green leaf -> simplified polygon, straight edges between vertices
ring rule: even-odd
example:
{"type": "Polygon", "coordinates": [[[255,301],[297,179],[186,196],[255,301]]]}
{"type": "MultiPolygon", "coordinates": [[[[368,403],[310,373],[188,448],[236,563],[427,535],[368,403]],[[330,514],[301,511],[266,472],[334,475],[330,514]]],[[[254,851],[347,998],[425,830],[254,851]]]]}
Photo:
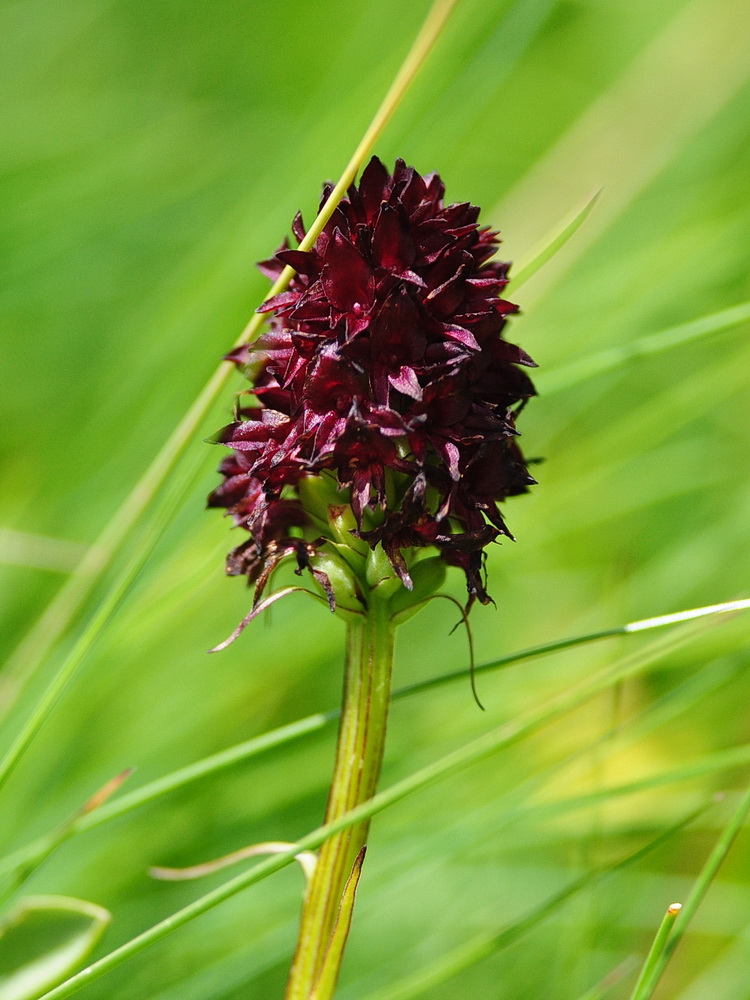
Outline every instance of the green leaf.
{"type": "Polygon", "coordinates": [[[26,897],[0,925],[0,1000],[34,1000],[74,971],[87,957],[98,943],[111,919],[110,911],[90,902],[62,896],[26,897]]]}
{"type": "Polygon", "coordinates": [[[309,1000],[330,1000],[333,996],[351,923],[356,892],[366,851],[365,845],[357,856],[351,873],[345,887],[336,922],[323,962],[319,976],[309,1000]]]}

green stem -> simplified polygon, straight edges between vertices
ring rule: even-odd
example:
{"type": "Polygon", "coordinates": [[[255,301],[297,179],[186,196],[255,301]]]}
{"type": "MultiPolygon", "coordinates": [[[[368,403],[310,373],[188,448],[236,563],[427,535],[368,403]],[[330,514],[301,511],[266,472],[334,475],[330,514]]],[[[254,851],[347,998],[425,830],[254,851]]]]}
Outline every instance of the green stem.
{"type": "MultiPolygon", "coordinates": [[[[325,818],[326,824],[334,821],[375,794],[382,764],[390,693],[394,629],[389,619],[387,606],[373,598],[366,618],[347,625],[347,650],[343,702],[334,770],[325,818]]],[[[286,1000],[307,1000],[316,982],[334,926],[346,884],[356,858],[366,841],[370,817],[334,835],[322,845],[316,871],[309,884],[304,901],[297,947],[287,987],[286,1000]]]]}

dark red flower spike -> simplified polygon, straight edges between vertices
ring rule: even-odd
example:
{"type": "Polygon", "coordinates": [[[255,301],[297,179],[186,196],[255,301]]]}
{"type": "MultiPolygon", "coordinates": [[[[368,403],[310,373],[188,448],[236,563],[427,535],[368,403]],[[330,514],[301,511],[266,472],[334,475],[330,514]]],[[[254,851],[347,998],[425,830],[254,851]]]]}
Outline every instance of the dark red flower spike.
{"type": "MultiPolygon", "coordinates": [[[[251,378],[256,403],[221,433],[219,441],[233,450],[220,468],[225,480],[209,497],[210,506],[223,506],[251,537],[229,555],[228,573],[244,575],[257,586],[256,601],[276,564],[289,555],[319,578],[314,561],[322,543],[335,541],[319,517],[313,525],[296,492],[303,478],[329,470],[347,496],[357,525],[352,532],[373,547],[381,545],[398,577],[410,587],[409,561],[424,547],[433,547],[447,563],[464,569],[470,602],[490,602],[483,578],[484,548],[501,534],[509,535],[497,504],[534,484],[517,443],[516,417],[535,389],[524,369],[535,365],[525,352],[502,338],[506,322],[518,307],[499,297],[508,281],[509,264],[491,261],[498,244],[497,233],[477,225],[479,209],[467,203],[443,204],[444,185],[435,173],[423,177],[399,160],[392,174],[374,157],[363,173],[359,186],[352,186],[309,253],[290,248],[286,240],[274,258],[259,265],[273,279],[287,263],[297,271],[287,290],[260,307],[271,315],[269,329],[255,344],[229,355],[251,378]]],[[[298,214],[291,228],[298,244],[306,232],[298,214]]]]}

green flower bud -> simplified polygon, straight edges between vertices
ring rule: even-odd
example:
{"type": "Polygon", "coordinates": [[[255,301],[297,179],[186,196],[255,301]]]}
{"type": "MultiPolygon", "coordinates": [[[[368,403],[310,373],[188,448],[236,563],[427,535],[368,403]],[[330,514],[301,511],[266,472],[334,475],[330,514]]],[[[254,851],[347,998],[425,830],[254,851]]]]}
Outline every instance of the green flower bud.
{"type": "Polygon", "coordinates": [[[338,490],[335,479],[328,473],[323,473],[305,476],[297,484],[297,491],[303,508],[308,516],[314,523],[316,528],[327,533],[330,521],[329,516],[329,507],[348,506],[348,498],[344,492],[338,490]]]}
{"type": "Polygon", "coordinates": [[[375,591],[380,599],[387,599],[400,589],[405,589],[403,584],[397,575],[382,545],[378,544],[373,548],[368,550],[366,565],[366,581],[371,590],[375,591]]]}
{"type": "Polygon", "coordinates": [[[328,522],[332,536],[340,545],[353,551],[361,559],[367,556],[370,551],[370,547],[367,542],[352,533],[357,526],[351,506],[346,503],[328,505],[328,522]]]}
{"type": "Polygon", "coordinates": [[[351,566],[336,550],[336,546],[330,545],[319,551],[310,561],[310,568],[315,581],[325,595],[331,609],[337,615],[346,621],[361,617],[366,610],[366,602],[363,597],[361,586],[351,566]]]}
{"type": "Polygon", "coordinates": [[[419,560],[409,571],[414,585],[411,591],[404,587],[394,593],[390,600],[391,619],[396,624],[401,624],[416,614],[428,599],[436,593],[444,583],[446,572],[446,564],[440,555],[419,560]]]}

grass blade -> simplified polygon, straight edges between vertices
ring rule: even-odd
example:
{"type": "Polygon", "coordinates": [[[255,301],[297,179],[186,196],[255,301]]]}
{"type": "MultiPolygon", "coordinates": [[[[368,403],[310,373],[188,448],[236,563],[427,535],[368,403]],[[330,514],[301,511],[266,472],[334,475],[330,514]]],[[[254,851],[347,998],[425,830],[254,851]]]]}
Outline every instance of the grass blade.
{"type": "Polygon", "coordinates": [[[573,213],[534,251],[530,255],[528,261],[522,261],[509,283],[504,294],[514,294],[519,287],[529,280],[554,256],[562,249],[575,234],[589,216],[601,194],[601,188],[587,198],[582,207],[573,213]]]}
{"type": "MultiPolygon", "coordinates": [[[[216,774],[238,763],[249,759],[274,747],[279,746],[319,730],[339,716],[337,710],[324,714],[316,714],[281,727],[224,750],[157,779],[91,812],[76,817],[66,830],[65,838],[85,831],[136,809],[189,784],[210,775],[216,774]]],[[[6,857],[0,864],[0,878],[22,869],[24,878],[45,860],[59,844],[58,831],[53,831],[6,857]]]]}
{"type": "MultiPolygon", "coordinates": [[[[475,667],[473,673],[478,674],[502,668],[524,660],[617,636],[629,634],[681,623],[717,614],[732,613],[750,609],[750,599],[742,599],[637,621],[592,633],[558,640],[509,655],[475,667]]],[[[454,680],[465,679],[470,673],[467,669],[463,669],[418,682],[400,689],[393,693],[394,698],[409,696],[454,680]]]]}
{"type": "MultiPolygon", "coordinates": [[[[494,208],[491,217],[501,219],[504,232],[545,232],[550,218],[556,218],[562,198],[564,204],[576,204],[585,192],[606,185],[607,197],[568,253],[543,273],[544,293],[587,251],[679,154],[680,150],[712,120],[748,80],[748,65],[746,39],[750,16],[745,10],[738,21],[738,6],[729,0],[695,0],[681,7],[663,29],[642,49],[609,88],[594,99],[580,116],[522,177],[515,188],[494,208]]],[[[533,295],[541,294],[538,284],[533,295]]]]}
{"type": "Polygon", "coordinates": [[[540,382],[545,394],[570,388],[588,379],[616,369],[633,361],[699,340],[704,337],[730,329],[750,320],[750,302],[746,302],[715,313],[647,335],[623,346],[609,349],[578,360],[540,377],[540,382]]]}
{"type": "Polygon", "coordinates": [[[650,949],[629,1000],[645,1000],[648,994],[644,993],[644,987],[649,981],[663,954],[672,931],[676,919],[682,908],[682,903],[672,903],[667,909],[650,949]]]}

